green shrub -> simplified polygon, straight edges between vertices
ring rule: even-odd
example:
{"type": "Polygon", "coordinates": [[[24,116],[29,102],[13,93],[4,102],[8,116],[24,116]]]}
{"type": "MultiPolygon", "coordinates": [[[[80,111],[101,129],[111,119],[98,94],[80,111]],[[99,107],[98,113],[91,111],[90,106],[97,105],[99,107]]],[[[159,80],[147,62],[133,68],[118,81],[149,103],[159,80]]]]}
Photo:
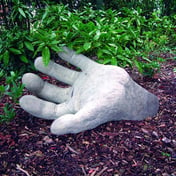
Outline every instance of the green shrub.
{"type": "Polygon", "coordinates": [[[42,29],[38,29],[40,30],[34,32],[32,35],[32,36],[34,40],[33,44],[35,48],[34,56],[35,58],[37,54],[40,55],[42,55],[42,58],[45,65],[48,65],[52,52],[57,53],[60,51],[61,51],[61,49],[58,45],[60,42],[57,37],[57,33],[55,31],[49,30],[47,31],[42,29]]]}
{"type": "Polygon", "coordinates": [[[64,5],[48,5],[45,9],[38,10],[37,14],[33,20],[30,32],[28,31],[20,30],[16,27],[11,30],[5,30],[0,41],[1,51],[0,59],[6,65],[13,63],[13,64],[20,65],[19,63],[32,63],[34,57],[41,55],[46,66],[49,62],[50,58],[61,49],[61,46],[66,45],[79,53],[81,52],[89,56],[97,56],[100,63],[118,65],[124,67],[126,66],[137,67],[140,72],[143,73],[147,70],[159,68],[159,61],[161,60],[156,57],[150,57],[150,53],[163,49],[166,46],[175,44],[175,26],[174,22],[175,16],[171,18],[166,16],[161,18],[157,12],[153,12],[150,18],[143,17],[143,12],[140,8],[132,9],[123,8],[121,12],[114,10],[94,10],[90,7],[86,7],[81,10],[73,10],[71,13],[64,5]]]}
{"type": "Polygon", "coordinates": [[[14,65],[12,66],[19,68],[22,64],[20,63],[28,63],[31,58],[33,51],[34,53],[34,48],[32,44],[32,40],[33,40],[30,36],[28,31],[22,30],[17,27],[15,27],[10,30],[5,30],[1,32],[2,36],[0,40],[0,61],[5,65],[3,66],[14,65]]]}
{"type": "MultiPolygon", "coordinates": [[[[50,31],[44,35],[46,39],[51,33],[55,33],[54,41],[58,41],[57,46],[66,45],[74,49],[79,53],[81,52],[86,54],[89,56],[94,55],[98,56],[98,62],[105,64],[109,64],[118,65],[123,67],[128,66],[137,67],[141,73],[148,74],[152,74],[159,66],[161,59],[156,57],[150,57],[150,53],[162,49],[174,39],[174,25],[169,17],[160,17],[157,12],[153,12],[150,18],[143,16],[143,11],[139,8],[131,10],[132,9],[123,8],[121,13],[110,9],[105,11],[99,10],[94,10],[90,7],[87,7],[82,10],[76,10],[71,13],[66,7],[58,5],[47,6],[44,12],[39,13],[40,20],[38,19],[34,26],[37,26],[37,30],[50,31]]],[[[47,47],[52,51],[51,47],[47,47]]],[[[48,37],[49,41],[51,37],[48,37]]]]}
{"type": "Polygon", "coordinates": [[[6,102],[2,108],[3,109],[3,113],[0,116],[0,123],[3,122],[7,122],[14,118],[16,114],[15,111],[15,106],[18,102],[19,97],[21,97],[23,90],[24,86],[23,85],[19,83],[19,79],[21,79],[21,77],[16,73],[12,71],[11,71],[9,75],[2,70],[1,69],[0,76],[0,80],[1,82],[4,81],[4,85],[0,85],[0,98],[2,99],[4,98],[8,100],[8,102],[6,102]]]}

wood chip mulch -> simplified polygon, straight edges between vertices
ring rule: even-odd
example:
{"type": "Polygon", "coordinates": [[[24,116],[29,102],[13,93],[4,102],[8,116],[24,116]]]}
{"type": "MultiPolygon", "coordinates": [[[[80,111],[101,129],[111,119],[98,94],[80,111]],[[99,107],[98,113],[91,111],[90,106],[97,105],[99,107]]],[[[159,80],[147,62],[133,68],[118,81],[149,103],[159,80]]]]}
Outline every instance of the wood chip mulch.
{"type": "Polygon", "coordinates": [[[106,123],[92,130],[76,134],[57,136],[51,134],[49,128],[52,121],[47,121],[34,117],[23,111],[17,104],[16,109],[17,114],[14,120],[9,123],[0,125],[0,176],[176,176],[176,74],[173,69],[176,67],[176,60],[169,60],[162,65],[161,72],[157,74],[152,78],[133,78],[141,85],[151,92],[158,96],[160,103],[160,108],[158,114],[154,117],[149,117],[143,121],[119,121],[106,123]]]}

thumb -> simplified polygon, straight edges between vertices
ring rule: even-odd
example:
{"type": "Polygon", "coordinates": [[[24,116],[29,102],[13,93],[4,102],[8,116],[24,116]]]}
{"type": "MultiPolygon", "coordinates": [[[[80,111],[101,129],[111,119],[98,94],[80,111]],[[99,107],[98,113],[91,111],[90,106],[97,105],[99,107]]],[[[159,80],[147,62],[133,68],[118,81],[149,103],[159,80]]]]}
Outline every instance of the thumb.
{"type": "Polygon", "coordinates": [[[54,121],[51,126],[51,133],[58,135],[60,135],[72,133],[78,133],[87,130],[92,129],[105,122],[108,120],[106,115],[105,114],[104,110],[107,108],[103,107],[102,109],[102,105],[98,104],[98,102],[93,102],[95,103],[90,103],[88,104],[83,108],[75,114],[67,114],[60,117],[55,120],[54,121]]]}
{"type": "Polygon", "coordinates": [[[51,133],[53,134],[60,135],[72,133],[76,133],[80,132],[80,124],[78,122],[78,118],[77,120],[76,115],[70,114],[66,114],[68,115],[64,115],[60,117],[53,121],[53,122],[51,126],[51,133]]]}

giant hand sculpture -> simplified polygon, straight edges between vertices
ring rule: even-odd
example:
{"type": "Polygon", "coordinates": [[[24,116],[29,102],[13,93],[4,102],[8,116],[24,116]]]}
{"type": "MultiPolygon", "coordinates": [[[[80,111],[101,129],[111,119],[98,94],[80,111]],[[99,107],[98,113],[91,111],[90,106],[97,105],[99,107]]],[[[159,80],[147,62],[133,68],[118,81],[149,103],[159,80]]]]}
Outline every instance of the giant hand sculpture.
{"type": "Polygon", "coordinates": [[[64,60],[78,67],[83,71],[80,72],[74,71],[64,67],[51,61],[48,66],[44,66],[41,57],[37,58],[35,61],[35,67],[40,71],[70,85],[70,87],[64,88],[60,88],[44,81],[36,75],[31,73],[28,73],[23,76],[22,80],[25,85],[35,96],[29,95],[23,96],[20,100],[20,104],[22,108],[31,114],[40,118],[54,120],[51,126],[51,132],[58,135],[70,133],[76,133],[97,127],[99,125],[109,121],[122,120],[142,120],[146,117],[156,115],[158,108],[158,98],[140,86],[133,81],[125,70],[117,66],[103,65],[97,63],[83,55],[77,54],[73,51],[65,47],[64,47],[62,52],[58,55],[64,60]]]}

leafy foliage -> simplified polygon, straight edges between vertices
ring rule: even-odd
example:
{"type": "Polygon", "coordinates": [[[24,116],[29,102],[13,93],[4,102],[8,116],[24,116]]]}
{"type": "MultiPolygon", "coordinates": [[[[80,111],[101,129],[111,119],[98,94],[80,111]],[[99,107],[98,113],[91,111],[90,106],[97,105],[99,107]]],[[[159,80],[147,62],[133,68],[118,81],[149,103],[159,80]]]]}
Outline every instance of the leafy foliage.
{"type": "MultiPolygon", "coordinates": [[[[47,33],[54,33],[55,35],[54,41],[58,41],[57,45],[66,45],[74,49],[79,53],[81,52],[89,55],[94,55],[98,56],[98,63],[118,65],[124,67],[128,65],[137,67],[140,72],[146,74],[153,74],[155,69],[159,68],[159,63],[162,59],[155,57],[149,55],[153,52],[157,51],[176,40],[175,39],[174,25],[169,17],[160,17],[158,12],[153,12],[149,19],[142,15],[143,11],[139,8],[135,10],[124,8],[119,12],[110,9],[105,11],[101,10],[94,10],[90,7],[85,7],[82,11],[76,10],[71,13],[66,7],[58,5],[55,5],[46,7],[45,12],[41,11],[37,17],[36,22],[33,26],[37,26],[39,31],[40,30],[44,31],[49,28],[51,30],[47,33]]],[[[52,51],[51,47],[49,47],[52,51]]]]}
{"type": "Polygon", "coordinates": [[[167,16],[175,14],[176,10],[176,5],[175,0],[154,0],[156,1],[150,0],[108,0],[66,0],[52,0],[55,4],[62,3],[65,5],[69,5],[68,6],[70,10],[75,9],[80,9],[84,7],[86,5],[90,3],[91,3],[91,6],[95,9],[110,9],[108,8],[114,9],[118,11],[122,11],[120,10],[125,7],[129,9],[135,9],[139,7],[141,9],[142,9],[144,15],[146,16],[150,16],[150,14],[158,9],[160,9],[160,12],[162,16],[167,15],[167,16]]]}
{"type": "MultiPolygon", "coordinates": [[[[61,46],[66,45],[74,49],[79,53],[81,52],[89,56],[94,55],[98,56],[98,62],[105,64],[109,64],[118,65],[124,67],[128,65],[137,67],[141,73],[152,74],[154,69],[159,67],[160,58],[150,56],[155,50],[159,50],[168,45],[173,45],[176,39],[175,30],[175,24],[173,23],[175,16],[171,18],[166,16],[162,17],[157,12],[153,12],[150,18],[146,18],[143,14],[143,12],[139,7],[135,10],[124,8],[119,13],[118,11],[109,9],[104,11],[102,10],[95,10],[91,7],[86,7],[82,10],[75,10],[71,13],[66,6],[60,5],[48,5],[46,8],[39,10],[34,18],[30,32],[21,30],[17,27],[2,32],[3,36],[0,42],[1,49],[0,51],[1,55],[0,58],[6,66],[11,62],[17,63],[18,66],[20,62],[27,63],[32,61],[30,59],[42,54],[45,66],[49,63],[50,58],[56,53],[61,50],[61,46]],[[151,72],[147,73],[147,70],[151,72]]],[[[18,12],[24,17],[25,16],[22,12],[18,12]]]]}
{"type": "Polygon", "coordinates": [[[22,31],[17,27],[15,27],[10,30],[6,30],[2,32],[2,36],[0,40],[0,61],[4,63],[4,66],[12,65],[17,68],[23,64],[19,64],[21,63],[28,63],[29,61],[29,59],[27,58],[31,57],[32,53],[34,52],[34,48],[32,44],[32,40],[34,40],[27,34],[29,34],[28,31],[22,31]]]}
{"type": "Polygon", "coordinates": [[[36,49],[34,53],[34,58],[39,52],[42,55],[43,61],[45,65],[49,65],[48,64],[50,60],[51,52],[55,52],[56,53],[62,50],[58,47],[58,44],[61,42],[57,39],[57,35],[56,32],[51,30],[47,31],[42,29],[37,30],[39,31],[33,33],[32,36],[34,40],[33,44],[36,49]]]}
{"type": "Polygon", "coordinates": [[[18,83],[20,76],[19,78],[18,74],[12,71],[11,70],[10,75],[8,75],[2,70],[1,69],[0,76],[0,80],[4,79],[4,85],[1,85],[0,88],[0,98],[2,98],[2,99],[6,97],[6,98],[10,99],[10,102],[6,103],[3,108],[3,114],[0,115],[0,123],[8,121],[14,118],[15,116],[15,109],[14,107],[17,102],[18,104],[18,99],[22,94],[23,89],[24,87],[23,85],[18,83]]]}

